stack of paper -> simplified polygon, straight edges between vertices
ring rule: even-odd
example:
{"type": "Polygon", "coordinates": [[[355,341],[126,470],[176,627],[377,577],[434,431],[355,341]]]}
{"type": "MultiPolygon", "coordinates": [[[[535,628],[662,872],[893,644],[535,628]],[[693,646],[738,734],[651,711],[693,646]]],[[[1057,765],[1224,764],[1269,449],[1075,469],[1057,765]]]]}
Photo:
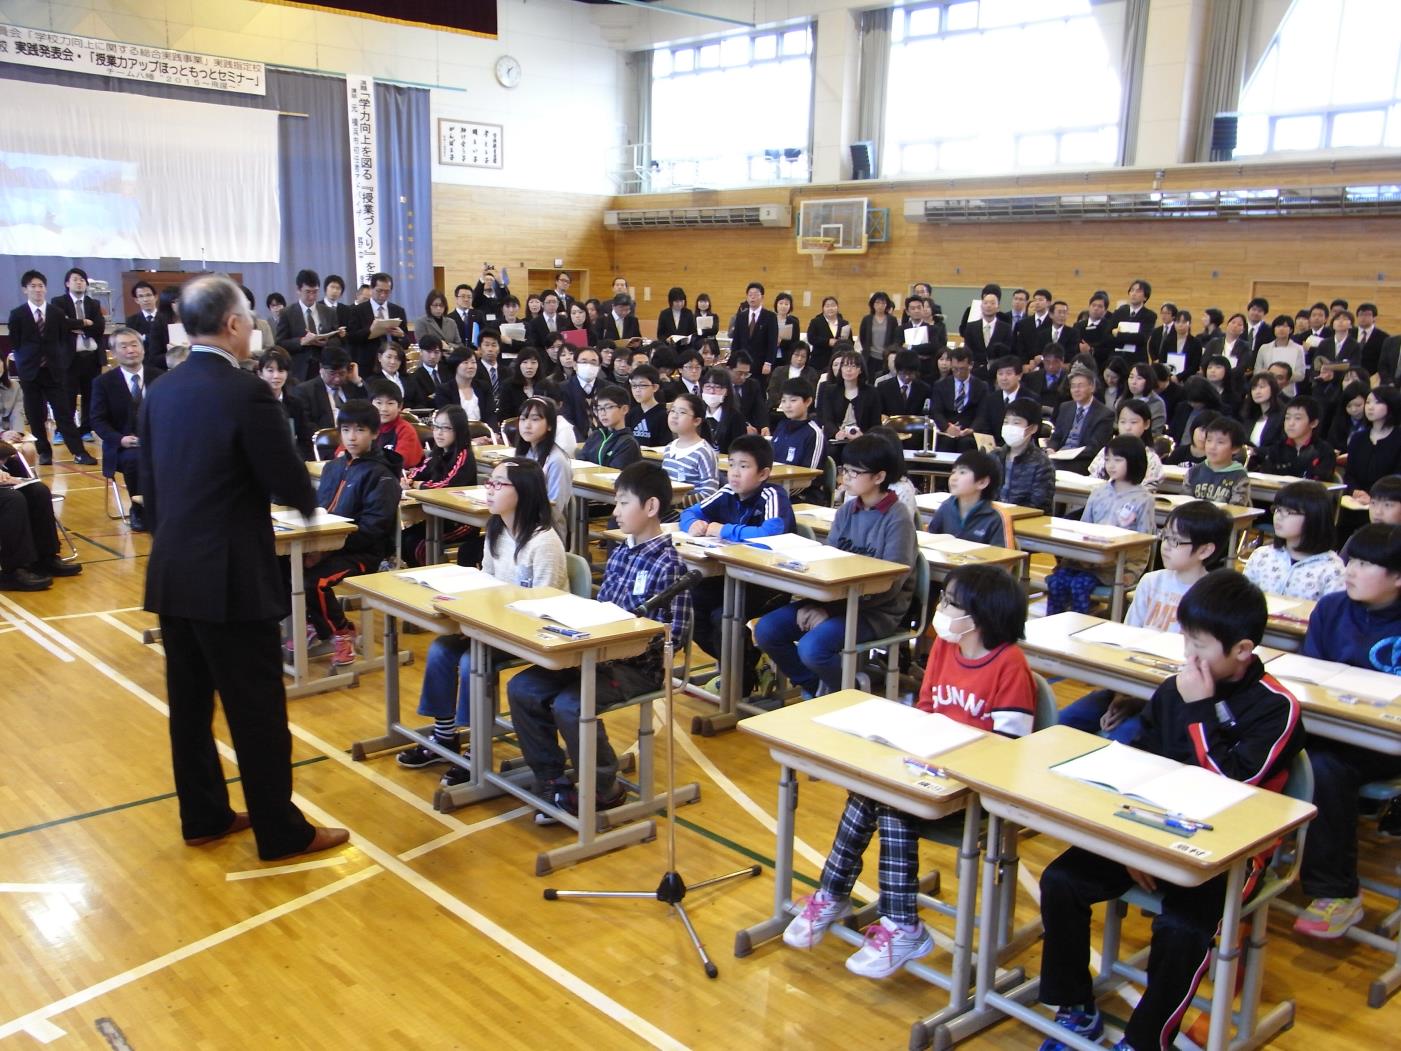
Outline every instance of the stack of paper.
{"type": "Polygon", "coordinates": [[[325,509],[318,507],[309,518],[305,518],[297,509],[289,509],[272,512],[272,519],[276,522],[289,526],[298,528],[324,526],[331,524],[353,522],[351,518],[329,513],[325,509]]]}
{"type": "Polygon", "coordinates": [[[769,536],[759,537],[745,542],[750,546],[782,553],[807,554],[823,546],[820,542],[794,534],[777,534],[769,536]]]}
{"type": "Polygon", "coordinates": [[[1076,520],[1052,519],[1051,529],[1053,533],[1059,533],[1109,540],[1138,535],[1135,531],[1105,524],[1091,523],[1076,520]]]}
{"type": "Polygon", "coordinates": [[[804,508],[802,513],[806,516],[828,523],[834,522],[838,509],[836,508],[814,505],[804,508]]]}
{"type": "Polygon", "coordinates": [[[1389,674],[1295,654],[1284,654],[1268,662],[1266,669],[1277,678],[1293,680],[1320,685],[1339,693],[1390,703],[1401,699],[1401,676],[1389,674]]]}
{"type": "Polygon", "coordinates": [[[1143,802],[1158,809],[1194,820],[1205,820],[1245,799],[1254,791],[1252,787],[1197,766],[1187,765],[1115,742],[1051,768],[1058,774],[1076,779],[1143,802]]]}
{"type": "Polygon", "coordinates": [[[920,533],[917,538],[920,547],[929,547],[948,554],[963,554],[978,550],[986,546],[977,542],[964,540],[951,534],[941,533],[920,533]]]}
{"type": "Polygon", "coordinates": [[[1058,460],[1065,461],[1074,460],[1084,452],[1084,446],[1078,447],[1064,447],[1058,450],[1050,451],[1047,456],[1052,460],[1058,460]]]}
{"type": "Polygon", "coordinates": [[[503,582],[478,569],[453,565],[442,565],[422,568],[399,574],[399,578],[421,584],[443,594],[452,595],[504,586],[503,582]]]}
{"type": "Polygon", "coordinates": [[[1184,637],[1180,634],[1130,626],[1115,622],[1107,621],[1076,633],[1073,637],[1078,641],[1111,645],[1157,656],[1179,665],[1185,662],[1184,637]]]}
{"type": "Polygon", "coordinates": [[[524,342],[526,327],[524,323],[508,323],[500,326],[499,330],[502,342],[507,343],[513,343],[524,342]]]}
{"type": "Polygon", "coordinates": [[[633,619],[633,614],[610,602],[604,603],[571,595],[559,595],[543,598],[518,600],[509,604],[508,608],[524,614],[555,622],[576,630],[584,630],[602,625],[633,619]]]}
{"type": "Polygon", "coordinates": [[[937,714],[933,714],[889,700],[874,698],[816,718],[813,721],[846,733],[902,750],[920,758],[928,758],[982,738],[982,731],[937,714]]]}

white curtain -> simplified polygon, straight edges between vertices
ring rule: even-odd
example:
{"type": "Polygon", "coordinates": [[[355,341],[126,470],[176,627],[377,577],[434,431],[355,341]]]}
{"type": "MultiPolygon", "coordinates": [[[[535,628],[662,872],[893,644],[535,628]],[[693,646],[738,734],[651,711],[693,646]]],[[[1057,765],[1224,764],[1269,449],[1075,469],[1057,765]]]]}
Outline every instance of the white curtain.
{"type": "Polygon", "coordinates": [[[163,256],[243,262],[277,262],[280,249],[277,112],[173,100],[132,94],[86,90],[6,80],[6,132],[0,147],[0,255],[156,259],[163,256]]]}

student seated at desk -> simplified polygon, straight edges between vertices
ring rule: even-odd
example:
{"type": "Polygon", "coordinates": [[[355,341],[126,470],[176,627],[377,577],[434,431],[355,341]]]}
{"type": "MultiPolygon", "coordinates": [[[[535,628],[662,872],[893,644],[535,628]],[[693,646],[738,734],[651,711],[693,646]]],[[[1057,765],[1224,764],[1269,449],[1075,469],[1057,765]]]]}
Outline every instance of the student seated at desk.
{"type": "Polygon", "coordinates": [[[1369,521],[1374,524],[1401,525],[1401,475],[1389,475],[1377,480],[1370,492],[1370,500],[1368,506],[1369,521]]]}
{"type": "MultiPolygon", "coordinates": [[[[1310,827],[1301,870],[1301,887],[1312,903],[1294,924],[1294,930],[1317,938],[1336,939],[1364,918],[1357,872],[1358,790],[1364,783],[1401,776],[1401,758],[1310,735],[1307,748],[1315,780],[1313,801],[1319,812],[1310,827]]],[[[1391,674],[1401,673],[1397,656],[1401,651],[1401,526],[1369,524],[1354,532],[1344,549],[1345,589],[1322,597],[1311,615],[1303,646],[1304,655],[1391,674]]],[[[1401,816],[1394,807],[1383,819],[1383,834],[1401,836],[1401,816]]]]}
{"type": "MultiPolygon", "coordinates": [[[[1145,574],[1139,582],[1124,621],[1127,626],[1150,628],[1166,632],[1180,632],[1176,611],[1185,592],[1209,572],[1224,566],[1228,553],[1232,521],[1225,511],[1209,501],[1195,501],[1176,507],[1168,517],[1161,534],[1160,551],[1164,568],[1145,574]]],[[[1089,733],[1101,733],[1113,740],[1130,745],[1138,735],[1143,700],[1118,694],[1111,690],[1094,690],[1060,710],[1058,722],[1089,733]]]]}
{"type": "Polygon", "coordinates": [[[353,519],[357,528],[347,536],[341,550],[304,555],[308,576],[308,589],[315,599],[308,603],[307,643],[309,648],[330,641],[332,667],[355,663],[356,630],[346,617],[335,594],[334,585],[347,576],[376,571],[382,559],[391,553],[400,493],[398,472],[392,469],[376,442],[381,416],[372,403],[358,399],[346,402],[339,412],[338,426],[343,451],[325,465],[318,487],[318,504],[330,513],[353,519]]]}
{"type": "MultiPolygon", "coordinates": [[[[966,565],[951,571],[933,621],[937,635],[915,706],[986,731],[1017,738],[1032,731],[1036,690],[1026,658],[1016,644],[1023,634],[1027,606],[1019,583],[998,566],[966,565]]],[[[850,793],[822,873],[820,889],[801,903],[802,909],[784,931],[784,942],[793,948],[808,949],[820,942],[828,928],[850,911],[850,896],[863,867],[863,856],[875,831],[880,830],[879,920],[866,929],[864,946],[846,961],[847,970],[866,977],[885,978],[899,971],[908,962],[931,953],[935,944],[919,918],[917,908],[920,820],[882,802],[850,793]]]]}
{"type": "MultiPolygon", "coordinates": [[[[1087,523],[1109,525],[1144,533],[1155,532],[1155,510],[1153,496],[1140,484],[1147,467],[1146,450],[1141,439],[1119,435],[1109,441],[1105,463],[1108,480],[1090,494],[1080,520],[1087,523]]],[[[1046,579],[1048,615],[1069,609],[1082,614],[1089,611],[1093,591],[1097,586],[1114,584],[1114,567],[1086,565],[1069,559],[1058,559],[1057,566],[1046,579]]],[[[1141,555],[1126,560],[1124,584],[1132,583],[1146,566],[1146,557],[1141,555]]]]}
{"type": "MultiPolygon", "coordinates": [[[[428,457],[414,469],[406,472],[400,486],[407,490],[438,489],[476,485],[477,480],[476,465],[466,412],[457,404],[433,411],[431,420],[432,448],[428,457]]],[[[401,555],[406,565],[417,567],[426,563],[426,526],[423,522],[403,528],[401,539],[401,555]]],[[[476,530],[473,526],[455,524],[445,528],[443,544],[457,543],[476,530]]]]}
{"type": "MultiPolygon", "coordinates": [[[[740,435],[729,447],[728,482],[709,498],[684,508],[680,518],[681,529],[693,535],[718,537],[730,541],[760,540],[766,536],[793,532],[796,524],[785,488],[769,481],[772,465],[772,449],[768,440],[756,435],[740,435]]],[[[699,647],[718,660],[722,635],[723,578],[713,577],[702,581],[692,592],[696,613],[694,640],[699,647]]],[[[774,594],[767,588],[748,586],[745,591],[745,609],[741,618],[747,622],[769,603],[774,594]]],[[[743,666],[744,693],[751,693],[757,681],[757,655],[751,642],[746,638],[743,666]]],[[[734,669],[721,669],[721,673],[730,674],[734,669]]]]}
{"type": "Polygon", "coordinates": [[[404,470],[415,469],[423,463],[425,454],[422,442],[415,428],[402,418],[403,394],[393,382],[383,379],[372,379],[368,385],[371,401],[379,416],[380,423],[375,443],[391,467],[398,467],[404,470]]]}
{"type": "Polygon", "coordinates": [[[1003,516],[992,504],[991,495],[997,492],[1001,484],[1001,469],[996,456],[980,450],[970,450],[961,454],[952,467],[948,482],[949,497],[941,503],[933,516],[929,529],[930,533],[951,534],[959,539],[995,546],[1005,546],[1006,541],[1003,516]]]}
{"type": "MultiPolygon", "coordinates": [[[[826,543],[832,547],[880,559],[914,566],[917,554],[914,519],[890,489],[890,479],[904,467],[900,451],[878,435],[870,434],[851,440],[842,469],[849,498],[837,512],[826,543]]],[[[840,689],[846,601],[822,604],[799,599],[762,616],[754,631],[755,641],[806,698],[840,689]]],[[[890,635],[910,609],[914,583],[912,574],[904,574],[884,592],[860,597],[856,637],[858,641],[890,635]]]]}
{"type": "Polygon", "coordinates": [[[1292,400],[1284,410],[1282,438],[1259,448],[1252,462],[1253,469],[1267,473],[1289,475],[1322,482],[1333,482],[1336,471],[1336,452],[1320,435],[1322,410],[1317,400],[1307,395],[1300,395],[1292,400]]]}
{"type": "MultiPolygon", "coordinates": [[[[489,514],[481,570],[508,585],[568,589],[567,559],[562,540],[552,527],[551,507],[543,473],[538,464],[521,457],[498,462],[485,486],[489,514]]],[[[460,750],[457,726],[470,726],[471,639],[460,633],[438,637],[429,647],[417,713],[434,719],[434,742],[455,752],[460,750]]],[[[420,770],[446,761],[419,744],[397,754],[398,765],[420,770]]],[[[459,784],[469,776],[463,768],[452,765],[441,779],[444,786],[459,784]]]]}
{"type": "Polygon", "coordinates": [[[603,466],[620,469],[642,459],[641,445],[626,424],[629,401],[627,390],[616,384],[600,385],[595,395],[594,412],[599,425],[588,437],[578,458],[603,466]]]}
{"type": "MultiPolygon", "coordinates": [[[[1147,461],[1147,470],[1141,485],[1151,493],[1156,493],[1162,480],[1162,462],[1151,444],[1151,411],[1146,402],[1138,399],[1127,399],[1118,403],[1117,418],[1117,434],[1136,437],[1144,442],[1147,461]]],[[[1101,449],[1091,462],[1088,471],[1088,477],[1103,480],[1108,479],[1104,467],[1105,450],[1101,449]]]]}
{"type": "Polygon", "coordinates": [[[1002,483],[994,495],[997,500],[1017,505],[1037,508],[1047,515],[1052,514],[1055,489],[1055,465],[1036,440],[1041,424],[1040,402],[1032,398],[1017,398],[1006,408],[1000,433],[1001,443],[993,452],[1001,469],[1002,483]]]}
{"type": "MultiPolygon", "coordinates": [[[[890,490],[908,510],[918,530],[921,516],[918,500],[919,492],[908,477],[903,446],[898,434],[886,424],[871,428],[868,433],[886,440],[896,452],[897,461],[886,481],[890,490]]],[[[842,482],[842,475],[838,472],[837,504],[846,502],[854,498],[842,482]]],[[[801,494],[803,500],[797,502],[827,502],[807,499],[810,489],[801,494]]]]}
{"type": "Polygon", "coordinates": [[[554,400],[542,397],[531,397],[523,403],[518,421],[518,438],[514,455],[528,458],[541,465],[544,472],[551,505],[554,528],[563,539],[567,534],[567,515],[573,496],[573,479],[571,458],[558,443],[559,414],[554,400]]]}
{"type": "Polygon", "coordinates": [[[655,367],[644,360],[645,351],[634,352],[634,357],[639,363],[634,366],[628,379],[628,387],[631,397],[626,417],[626,424],[642,447],[664,447],[674,437],[668,426],[667,407],[657,399],[662,389],[662,377],[655,367]]]}
{"type": "MultiPolygon", "coordinates": [[[[536,778],[535,792],[569,813],[577,811],[577,790],[595,790],[600,811],[619,805],[626,793],[617,780],[618,762],[601,719],[597,722],[596,785],[575,787],[566,776],[566,754],[577,775],[579,763],[580,672],[574,669],[555,671],[532,666],[511,679],[507,689],[513,726],[524,758],[536,778]]],[[[616,482],[614,515],[627,540],[612,547],[596,599],[633,610],[672,585],[687,571],[670,536],[661,529],[661,519],[668,512],[672,495],[671,482],[661,465],[643,460],[622,470],[616,482]]],[[[663,642],[659,636],[638,656],[598,664],[596,675],[596,710],[601,713],[635,695],[655,688],[671,670],[663,667],[663,642]]],[[[690,594],[683,590],[648,616],[667,626],[673,644],[679,646],[692,611],[690,594]]],[[[536,824],[554,824],[553,819],[539,812],[536,824]]]]}
{"type": "MultiPolygon", "coordinates": [[[[1176,614],[1185,637],[1186,667],[1158,687],[1144,712],[1137,748],[1277,792],[1284,786],[1293,758],[1305,744],[1299,702],[1267,673],[1255,653],[1268,619],[1264,595],[1238,573],[1223,568],[1207,575],[1184,594],[1176,614]]],[[[1114,1051],[1153,1051],[1170,1047],[1206,966],[1223,910],[1228,878],[1224,873],[1197,887],[1178,887],[1081,848],[1070,848],[1046,868],[1040,880],[1044,933],[1039,999],[1057,1008],[1056,1023],[1085,1039],[1096,1041],[1103,1032],[1103,1020],[1093,998],[1089,968],[1091,907],[1115,899],[1136,885],[1164,894],[1162,913],[1153,920],[1146,986],[1114,1051]]],[[[1250,860],[1245,882],[1247,901],[1256,888],[1269,852],[1250,860]]],[[[1059,1051],[1066,1045],[1052,1038],[1041,1044],[1042,1051],[1059,1051]]]]}
{"type": "Polygon", "coordinates": [[[1332,498],[1324,486],[1318,482],[1300,481],[1281,487],[1271,507],[1274,533],[1273,542],[1257,548],[1251,555],[1244,570],[1246,577],[1267,593],[1312,600],[1343,589],[1344,565],[1333,549],[1333,521],[1335,510],[1332,498]]]}
{"type": "MultiPolygon", "coordinates": [[[[782,381],[778,409],[783,418],[779,421],[772,434],[774,463],[820,470],[825,456],[826,438],[822,425],[811,415],[816,392],[809,382],[803,379],[788,378],[782,381]]],[[[805,493],[798,502],[812,502],[825,503],[826,499],[809,499],[805,493]]]]}
{"type": "Polygon", "coordinates": [[[705,406],[699,397],[693,394],[683,392],[676,394],[668,409],[668,427],[675,437],[663,450],[663,467],[674,483],[685,483],[692,486],[691,503],[700,502],[715,494],[719,487],[718,472],[718,458],[714,449],[701,433],[702,422],[705,416],[705,406]]]}
{"type": "Polygon", "coordinates": [[[1166,462],[1171,465],[1189,467],[1202,462],[1206,459],[1205,443],[1207,426],[1220,417],[1220,413],[1213,409],[1204,409],[1193,419],[1192,428],[1188,437],[1175,445],[1166,462]]]}
{"type": "Polygon", "coordinates": [[[1214,420],[1204,428],[1204,442],[1205,460],[1189,467],[1185,479],[1185,491],[1197,499],[1203,499],[1218,503],[1245,506],[1250,506],[1250,481],[1245,466],[1238,457],[1245,445],[1245,430],[1237,420],[1223,415],[1214,420]]]}

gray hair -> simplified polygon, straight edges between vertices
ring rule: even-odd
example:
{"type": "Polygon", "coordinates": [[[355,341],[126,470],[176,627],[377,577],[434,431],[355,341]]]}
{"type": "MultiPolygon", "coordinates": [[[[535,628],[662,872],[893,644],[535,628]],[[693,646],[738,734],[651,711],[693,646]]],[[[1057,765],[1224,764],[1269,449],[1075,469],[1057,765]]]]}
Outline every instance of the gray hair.
{"type": "Polygon", "coordinates": [[[212,274],[193,279],[182,287],[179,299],[179,314],[188,335],[192,340],[201,336],[213,336],[221,333],[230,314],[247,312],[247,301],[241,288],[225,275],[212,274]]]}
{"type": "Polygon", "coordinates": [[[108,335],[108,346],[115,351],[119,337],[128,336],[134,337],[140,342],[144,343],[139,332],[132,328],[124,325],[118,325],[112,329],[108,335]]]}

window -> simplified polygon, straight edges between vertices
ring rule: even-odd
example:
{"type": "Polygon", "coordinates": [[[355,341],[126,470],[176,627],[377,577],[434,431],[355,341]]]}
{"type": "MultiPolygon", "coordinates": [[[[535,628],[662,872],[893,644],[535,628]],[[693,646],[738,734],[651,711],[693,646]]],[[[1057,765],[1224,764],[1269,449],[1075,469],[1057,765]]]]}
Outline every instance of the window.
{"type": "Polygon", "coordinates": [[[1083,0],[943,0],[893,11],[882,172],[890,176],[941,173],[989,173],[1070,166],[1117,164],[1121,135],[1120,61],[1125,41],[1124,3],[1083,0]]]}
{"type": "Polygon", "coordinates": [[[1401,143],[1401,22],[1393,0],[1296,0],[1242,91],[1239,107],[1237,156],[1341,148],[1386,148],[1401,143]]]}
{"type": "Polygon", "coordinates": [[[796,29],[739,35],[673,49],[653,51],[650,112],[651,172],[643,189],[692,186],[722,187],[787,181],[808,182],[814,37],[811,25],[796,29]]]}

